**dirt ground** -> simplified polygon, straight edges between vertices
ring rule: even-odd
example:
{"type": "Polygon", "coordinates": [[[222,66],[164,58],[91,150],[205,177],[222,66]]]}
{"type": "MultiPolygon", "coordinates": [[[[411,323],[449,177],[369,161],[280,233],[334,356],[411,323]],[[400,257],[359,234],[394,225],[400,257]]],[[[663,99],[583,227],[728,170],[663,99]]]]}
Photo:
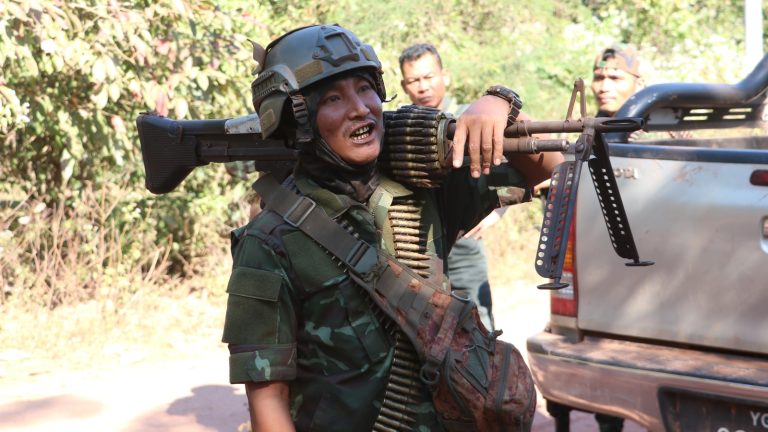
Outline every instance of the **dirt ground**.
{"type": "MultiPolygon", "coordinates": [[[[236,432],[248,430],[247,402],[241,387],[228,384],[226,349],[214,335],[221,329],[219,323],[211,323],[211,331],[201,335],[197,341],[177,350],[150,351],[126,350],[120,356],[106,355],[99,366],[84,370],[57,369],[55,364],[22,373],[2,374],[10,362],[35,362],[22,353],[11,351],[0,351],[0,431],[32,432],[55,431],[63,432],[106,431],[133,432],[236,432]]],[[[494,309],[498,327],[504,330],[502,338],[515,344],[524,354],[526,337],[544,328],[548,309],[548,293],[538,290],[528,281],[513,285],[493,287],[494,309]]],[[[598,431],[592,416],[583,413],[572,413],[572,432],[598,431]]],[[[545,412],[544,401],[540,399],[533,430],[539,432],[554,431],[554,422],[545,412]]],[[[642,431],[638,426],[631,423],[624,428],[628,432],[642,431]]]]}

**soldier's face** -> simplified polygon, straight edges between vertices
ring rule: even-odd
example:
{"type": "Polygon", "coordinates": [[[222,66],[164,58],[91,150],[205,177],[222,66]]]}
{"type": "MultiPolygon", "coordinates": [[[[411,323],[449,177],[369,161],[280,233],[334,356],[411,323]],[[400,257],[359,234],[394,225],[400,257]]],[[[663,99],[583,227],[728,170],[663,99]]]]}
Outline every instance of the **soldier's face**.
{"type": "Polygon", "coordinates": [[[346,162],[355,165],[362,165],[371,162],[377,158],[380,152],[384,131],[382,103],[372,84],[364,78],[357,76],[350,76],[336,81],[327,87],[320,96],[316,116],[317,128],[321,136],[330,147],[334,151],[346,162]]]}
{"type": "Polygon", "coordinates": [[[446,71],[441,68],[436,57],[431,53],[427,53],[413,61],[408,61],[403,63],[402,71],[403,77],[401,84],[402,88],[408,95],[412,103],[416,105],[442,109],[441,105],[446,92],[446,87],[449,81],[449,77],[446,71]]]}
{"type": "Polygon", "coordinates": [[[642,87],[642,81],[630,73],[623,70],[609,67],[594,69],[591,87],[598,104],[599,110],[612,117],[630,97],[642,87]]]}

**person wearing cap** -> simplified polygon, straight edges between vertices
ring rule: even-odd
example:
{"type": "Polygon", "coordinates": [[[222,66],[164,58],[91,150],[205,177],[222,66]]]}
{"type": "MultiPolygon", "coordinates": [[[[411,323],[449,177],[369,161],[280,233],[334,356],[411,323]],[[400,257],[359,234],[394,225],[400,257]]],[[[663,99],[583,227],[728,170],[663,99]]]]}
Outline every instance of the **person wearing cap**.
{"type": "Polygon", "coordinates": [[[593,67],[593,75],[591,87],[598,106],[598,117],[612,117],[633,94],[643,88],[645,84],[644,79],[640,72],[640,62],[636,51],[632,46],[611,46],[603,50],[596,56],[593,67]]]}
{"type": "MultiPolygon", "coordinates": [[[[613,117],[629,98],[645,87],[646,83],[641,71],[641,61],[635,49],[628,45],[616,45],[604,49],[596,56],[593,67],[593,75],[591,87],[598,106],[597,117],[613,117]]],[[[652,133],[640,130],[632,133],[628,139],[633,142],[640,139],[687,138],[693,138],[692,131],[667,131],[652,133]]]]}
{"type": "MultiPolygon", "coordinates": [[[[512,105],[495,90],[473,102],[456,122],[452,166],[440,187],[429,189],[395,182],[379,160],[386,131],[382,103],[386,98],[381,65],[372,47],[360,41],[352,32],[336,25],[314,25],[289,31],[263,48],[255,44],[254,56],[261,68],[251,87],[264,138],[282,137],[295,145],[299,157],[292,174],[281,185],[284,196],[298,195],[367,245],[385,251],[429,281],[443,280],[442,262],[457,232],[471,228],[502,202],[492,187],[513,184],[529,187],[550,176],[552,169],[563,159],[560,153],[515,156],[503,164],[500,146],[512,105]],[[408,234],[416,243],[403,250],[397,237],[408,234]],[[468,166],[463,160],[465,146],[471,155],[468,166]]],[[[230,382],[245,384],[253,431],[297,431],[445,430],[427,388],[412,365],[415,351],[402,343],[402,331],[378,308],[367,292],[350,277],[349,268],[303,230],[301,221],[282,216],[269,195],[262,195],[266,206],[252,221],[232,233],[233,268],[227,288],[228,300],[222,339],[229,347],[230,382]]]]}
{"type": "MultiPolygon", "coordinates": [[[[627,100],[646,85],[640,71],[640,61],[636,51],[633,47],[626,45],[614,45],[599,51],[593,63],[593,73],[591,88],[598,107],[597,117],[613,117],[627,100]]],[[[604,414],[596,413],[595,418],[600,432],[622,432],[624,419],[619,417],[604,414]]],[[[558,411],[549,411],[554,415],[568,415],[570,407],[558,407],[558,411]]],[[[638,132],[634,132],[633,137],[637,136],[638,132]]]]}

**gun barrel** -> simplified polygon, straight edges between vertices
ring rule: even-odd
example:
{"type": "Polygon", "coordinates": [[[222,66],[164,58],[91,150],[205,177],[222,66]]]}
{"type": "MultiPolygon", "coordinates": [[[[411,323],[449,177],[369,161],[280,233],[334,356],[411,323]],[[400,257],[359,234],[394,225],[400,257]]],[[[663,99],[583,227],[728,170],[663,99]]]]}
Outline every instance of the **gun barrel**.
{"type": "Polygon", "coordinates": [[[520,153],[535,154],[543,152],[564,152],[569,149],[570,143],[565,139],[541,139],[534,137],[527,136],[525,137],[505,138],[503,145],[504,153],[520,153]]]}
{"type": "MultiPolygon", "coordinates": [[[[546,151],[563,152],[568,150],[570,143],[564,139],[540,139],[531,135],[542,134],[565,133],[580,133],[589,127],[593,127],[595,132],[601,133],[606,132],[632,132],[643,128],[645,122],[643,118],[624,117],[622,118],[602,117],[560,121],[534,121],[524,120],[515,122],[504,130],[504,153],[538,153],[546,151]]],[[[456,126],[454,119],[446,126],[446,137],[452,141],[456,126]]]]}
{"type": "Polygon", "coordinates": [[[578,133],[583,132],[585,128],[592,126],[596,132],[632,132],[643,128],[645,122],[643,118],[637,117],[624,117],[620,118],[606,117],[599,117],[589,118],[582,119],[557,121],[531,121],[525,120],[516,122],[505,129],[504,137],[520,137],[529,136],[534,134],[557,133],[578,133]]]}

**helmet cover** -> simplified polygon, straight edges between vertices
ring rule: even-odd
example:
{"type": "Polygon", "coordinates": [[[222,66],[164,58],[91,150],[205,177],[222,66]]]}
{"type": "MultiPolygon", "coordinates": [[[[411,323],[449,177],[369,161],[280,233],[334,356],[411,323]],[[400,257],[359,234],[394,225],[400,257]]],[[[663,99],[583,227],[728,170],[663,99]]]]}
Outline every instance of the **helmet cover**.
{"type": "Polygon", "coordinates": [[[309,126],[306,111],[306,105],[302,91],[308,87],[321,81],[352,70],[365,69],[370,70],[375,89],[382,101],[387,98],[382,77],[382,67],[372,47],[361,42],[352,32],[337,25],[315,25],[296,29],[287,33],[270,43],[267,47],[262,70],[251,86],[254,107],[260,118],[263,138],[273,134],[280,124],[285,102],[290,98],[298,128],[306,131],[309,126]]]}

